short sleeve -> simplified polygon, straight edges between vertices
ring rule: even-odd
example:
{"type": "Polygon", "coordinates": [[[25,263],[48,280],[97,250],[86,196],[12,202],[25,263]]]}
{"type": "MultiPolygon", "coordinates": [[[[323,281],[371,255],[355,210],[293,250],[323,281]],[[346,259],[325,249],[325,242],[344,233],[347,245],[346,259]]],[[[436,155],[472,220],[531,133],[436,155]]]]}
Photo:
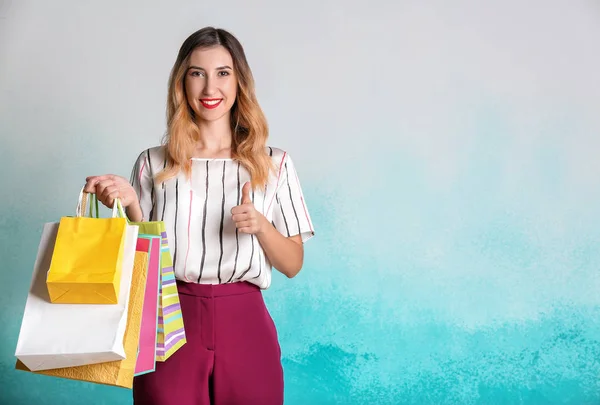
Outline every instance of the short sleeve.
{"type": "Polygon", "coordinates": [[[312,222],[297,173],[293,162],[289,155],[286,153],[283,159],[283,163],[275,197],[275,205],[273,209],[273,223],[276,229],[283,235],[288,237],[300,234],[303,244],[315,234],[312,222]]]}
{"type": "Polygon", "coordinates": [[[150,152],[151,151],[147,150],[140,154],[136,161],[132,170],[130,181],[139,199],[143,217],[143,221],[151,221],[153,217],[154,205],[154,188],[153,173],[151,165],[150,152]]]}

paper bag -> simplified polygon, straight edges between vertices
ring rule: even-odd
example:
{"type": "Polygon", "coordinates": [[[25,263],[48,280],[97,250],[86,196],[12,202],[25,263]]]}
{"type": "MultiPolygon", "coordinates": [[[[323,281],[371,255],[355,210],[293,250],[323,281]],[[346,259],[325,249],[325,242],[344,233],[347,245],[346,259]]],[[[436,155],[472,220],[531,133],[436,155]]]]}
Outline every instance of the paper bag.
{"type": "Polygon", "coordinates": [[[46,276],[58,230],[58,223],[49,223],[44,226],[22,322],[15,355],[20,360],[32,371],[84,365],[125,359],[123,341],[127,320],[127,313],[138,230],[138,226],[127,226],[124,252],[120,295],[118,304],[110,305],[78,304],[54,304],[50,302],[46,285],[46,276]]]}
{"type": "Polygon", "coordinates": [[[147,235],[139,235],[137,243],[137,251],[149,253],[149,261],[144,301],[142,313],[141,327],[135,374],[136,376],[155,371],[156,358],[155,354],[157,342],[158,314],[159,298],[160,272],[161,238],[157,236],[147,235]]]}
{"type": "Polygon", "coordinates": [[[157,341],[156,356],[156,360],[164,363],[167,359],[187,342],[184,327],[184,320],[182,316],[178,292],[173,269],[172,257],[169,248],[165,224],[161,221],[153,221],[151,222],[139,222],[130,224],[139,226],[140,233],[161,236],[161,284],[159,292],[160,296],[157,341]]]}
{"type": "MultiPolygon", "coordinates": [[[[97,364],[40,371],[34,373],[57,377],[103,384],[128,388],[132,388],[139,340],[146,284],[146,273],[148,265],[148,253],[142,252],[136,252],[133,273],[124,343],[126,359],[122,360],[97,364]]],[[[29,371],[23,363],[17,362],[17,369],[29,371]]]]}
{"type": "MultiPolygon", "coordinates": [[[[78,209],[77,217],[65,217],[61,218],[46,282],[51,302],[65,304],[117,304],[119,295],[125,234],[127,219],[123,217],[117,217],[122,210],[119,200],[116,200],[112,218],[99,218],[96,210],[96,217],[84,217],[78,209]]],[[[89,196],[96,201],[95,194],[89,196]]],[[[82,196],[88,195],[82,191],[82,196]]]]}

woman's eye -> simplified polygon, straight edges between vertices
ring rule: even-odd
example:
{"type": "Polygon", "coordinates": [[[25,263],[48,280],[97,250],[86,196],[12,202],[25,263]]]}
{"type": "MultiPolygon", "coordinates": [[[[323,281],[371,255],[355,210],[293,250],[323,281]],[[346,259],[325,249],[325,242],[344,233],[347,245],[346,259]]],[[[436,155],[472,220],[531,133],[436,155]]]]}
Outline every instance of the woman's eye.
{"type": "Polygon", "coordinates": [[[203,75],[203,73],[199,71],[193,71],[192,73],[191,71],[191,76],[196,77],[202,77],[203,75]]]}
{"type": "Polygon", "coordinates": [[[221,76],[228,76],[229,74],[229,72],[225,71],[220,71],[219,74],[221,76]]]}

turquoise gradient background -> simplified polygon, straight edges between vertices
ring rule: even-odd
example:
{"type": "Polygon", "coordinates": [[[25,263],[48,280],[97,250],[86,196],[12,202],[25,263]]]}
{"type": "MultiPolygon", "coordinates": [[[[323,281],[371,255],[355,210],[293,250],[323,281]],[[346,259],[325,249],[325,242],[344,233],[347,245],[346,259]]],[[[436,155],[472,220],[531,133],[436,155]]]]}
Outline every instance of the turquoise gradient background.
{"type": "Polygon", "coordinates": [[[312,1],[286,4],[266,1],[215,3],[191,1],[80,4],[76,2],[0,1],[0,160],[2,164],[0,211],[0,326],[0,404],[130,404],[130,391],[14,371],[14,353],[42,224],[73,213],[79,189],[86,175],[111,172],[127,176],[140,150],[158,143],[163,132],[167,76],[181,42],[199,26],[214,25],[228,28],[242,40],[255,75],[258,95],[271,125],[271,144],[288,150],[295,160],[317,234],[306,246],[305,269],[292,281],[276,274],[265,299],[279,329],[286,375],[286,404],[501,405],[600,404],[600,83],[600,7],[596,1],[458,2],[312,1]]]}

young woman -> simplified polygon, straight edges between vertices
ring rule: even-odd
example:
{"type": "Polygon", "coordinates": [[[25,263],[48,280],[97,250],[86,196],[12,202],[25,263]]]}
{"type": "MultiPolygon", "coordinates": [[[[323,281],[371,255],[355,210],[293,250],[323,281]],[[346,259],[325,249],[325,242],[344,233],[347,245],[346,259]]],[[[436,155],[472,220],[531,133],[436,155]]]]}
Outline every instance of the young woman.
{"type": "Polygon", "coordinates": [[[111,208],[115,198],[120,198],[131,221],[165,221],[185,326],[187,343],[166,361],[157,363],[156,371],[135,378],[133,396],[135,405],[186,405],[221,404],[266,405],[283,403],[283,374],[277,332],[264,303],[261,291],[270,287],[272,267],[291,278],[301,270],[303,263],[303,244],[315,234],[293,161],[284,150],[267,146],[268,126],[255,95],[254,80],[242,47],[236,38],[224,30],[207,27],[192,34],[182,45],[170,77],[168,100],[168,129],[163,146],[147,149],[139,155],[130,180],[114,175],[93,176],[86,179],[86,191],[96,194],[103,204],[111,208]]]}

